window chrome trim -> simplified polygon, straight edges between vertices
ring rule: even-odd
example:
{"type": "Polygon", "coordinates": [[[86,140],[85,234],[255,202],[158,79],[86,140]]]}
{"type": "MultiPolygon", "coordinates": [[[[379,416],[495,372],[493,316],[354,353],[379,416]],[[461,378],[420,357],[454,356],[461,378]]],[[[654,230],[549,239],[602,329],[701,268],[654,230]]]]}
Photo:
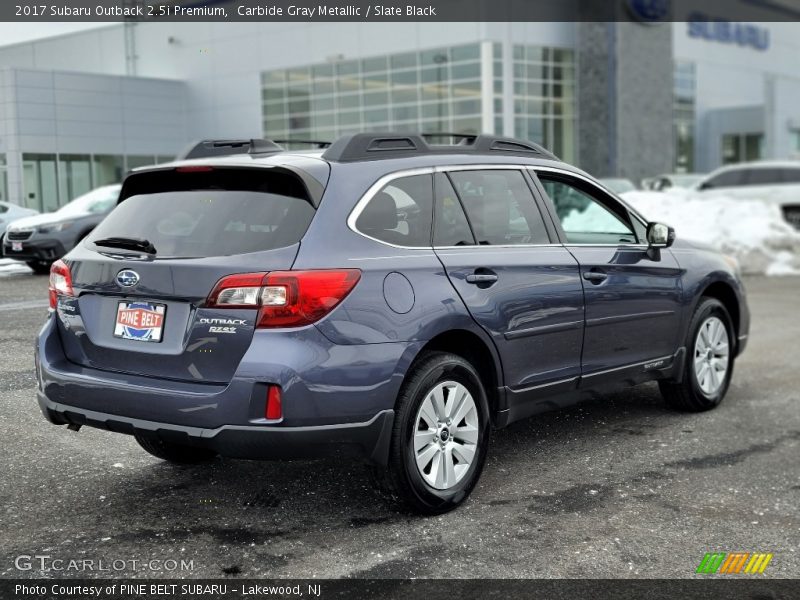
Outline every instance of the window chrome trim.
{"type": "Polygon", "coordinates": [[[347,219],[347,225],[350,230],[363,237],[392,248],[407,250],[455,250],[485,248],[495,248],[500,249],[517,248],[594,247],[603,248],[648,249],[648,244],[614,243],[607,244],[597,243],[568,243],[481,245],[476,244],[460,246],[403,246],[384,241],[357,230],[356,222],[366,206],[381,189],[395,179],[419,175],[476,170],[498,170],[533,171],[548,171],[580,179],[619,202],[646,227],[648,222],[624,201],[603,188],[586,176],[564,169],[546,166],[541,167],[527,164],[504,164],[469,164],[414,168],[393,172],[383,176],[370,186],[351,211],[347,219]]]}
{"type": "MultiPolygon", "coordinates": [[[[605,189],[599,184],[583,174],[574,172],[561,168],[546,166],[527,166],[528,170],[532,171],[535,175],[537,171],[542,171],[551,172],[575,178],[587,183],[594,188],[599,190],[606,195],[611,197],[622,205],[631,214],[640,221],[641,224],[646,228],[649,223],[644,217],[624,200],[609,190],[605,189]]],[[[617,246],[620,244],[567,244],[565,245],[585,246],[589,245],[594,246],[617,246]]],[[[638,246],[650,247],[646,244],[634,244],[638,246]]]]}

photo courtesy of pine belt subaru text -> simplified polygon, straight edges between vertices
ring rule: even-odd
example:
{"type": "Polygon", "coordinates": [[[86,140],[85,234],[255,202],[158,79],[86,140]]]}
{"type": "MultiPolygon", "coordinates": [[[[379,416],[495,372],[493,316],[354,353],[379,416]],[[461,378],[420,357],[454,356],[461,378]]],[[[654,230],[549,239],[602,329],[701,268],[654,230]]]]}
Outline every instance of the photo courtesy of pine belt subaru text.
{"type": "Polygon", "coordinates": [[[345,136],[331,143],[310,141],[228,140],[200,142],[175,162],[136,170],[125,178],[115,209],[50,271],[50,314],[37,339],[38,402],[48,421],[74,429],[89,426],[132,435],[152,455],[175,463],[195,463],[223,457],[262,459],[349,455],[366,461],[379,489],[411,510],[432,515],[453,509],[468,497],[483,470],[492,429],[620,387],[656,380],[669,407],[700,412],[720,405],[731,381],[735,359],[748,341],[749,313],[736,262],[709,248],[682,240],[668,225],[648,222],[593,178],[530,142],[485,135],[363,133],[345,136]]]}

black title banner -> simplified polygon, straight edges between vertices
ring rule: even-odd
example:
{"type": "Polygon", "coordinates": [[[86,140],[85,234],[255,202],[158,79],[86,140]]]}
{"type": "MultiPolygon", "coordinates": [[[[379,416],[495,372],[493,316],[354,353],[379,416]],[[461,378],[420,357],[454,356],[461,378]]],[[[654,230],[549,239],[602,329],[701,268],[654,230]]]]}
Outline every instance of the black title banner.
{"type": "Polygon", "coordinates": [[[662,22],[696,20],[769,22],[798,20],[800,16],[800,0],[395,0],[341,0],[337,1],[281,0],[58,0],[54,2],[39,0],[4,0],[0,5],[0,16],[3,21],[49,22],[124,21],[151,21],[197,22],[354,21],[574,21],[635,22],[646,25],[662,22]]]}
{"type": "Polygon", "coordinates": [[[84,600],[92,598],[99,600],[246,600],[275,598],[317,600],[348,599],[361,600],[384,599],[466,600],[523,599],[569,600],[582,599],[603,600],[607,599],[690,600],[732,600],[740,598],[761,598],[773,600],[792,600],[800,598],[800,580],[724,578],[684,580],[469,580],[465,579],[435,580],[249,580],[235,579],[213,580],[61,579],[0,580],[0,597],[4,600],[84,600]]]}

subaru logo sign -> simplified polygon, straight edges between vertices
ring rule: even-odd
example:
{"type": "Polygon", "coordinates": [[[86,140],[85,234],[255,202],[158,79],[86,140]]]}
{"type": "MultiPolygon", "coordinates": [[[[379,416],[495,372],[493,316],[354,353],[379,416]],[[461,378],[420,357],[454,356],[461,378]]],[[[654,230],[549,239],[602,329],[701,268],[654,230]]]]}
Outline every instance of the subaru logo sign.
{"type": "Polygon", "coordinates": [[[626,0],[626,5],[629,13],[634,20],[647,24],[661,22],[667,20],[670,14],[670,0],[626,0]]]}
{"type": "Polygon", "coordinates": [[[138,283],[140,279],[139,275],[135,271],[128,269],[119,272],[116,278],[118,284],[123,287],[133,287],[138,283]]]}

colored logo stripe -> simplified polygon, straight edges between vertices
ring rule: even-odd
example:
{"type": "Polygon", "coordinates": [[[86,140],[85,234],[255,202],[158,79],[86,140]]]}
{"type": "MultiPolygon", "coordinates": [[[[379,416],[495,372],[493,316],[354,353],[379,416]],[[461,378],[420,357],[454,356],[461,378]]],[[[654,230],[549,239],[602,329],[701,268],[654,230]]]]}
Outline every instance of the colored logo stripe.
{"type": "Polygon", "coordinates": [[[745,573],[763,573],[773,556],[773,554],[757,553],[753,555],[745,569],[745,573]]]}
{"type": "Polygon", "coordinates": [[[715,553],[706,553],[700,564],[697,568],[696,573],[712,574],[716,573],[723,574],[741,574],[744,567],[744,573],[753,574],[759,574],[764,572],[767,566],[773,557],[773,553],[756,553],[738,552],[730,553],[719,552],[715,553]]]}

